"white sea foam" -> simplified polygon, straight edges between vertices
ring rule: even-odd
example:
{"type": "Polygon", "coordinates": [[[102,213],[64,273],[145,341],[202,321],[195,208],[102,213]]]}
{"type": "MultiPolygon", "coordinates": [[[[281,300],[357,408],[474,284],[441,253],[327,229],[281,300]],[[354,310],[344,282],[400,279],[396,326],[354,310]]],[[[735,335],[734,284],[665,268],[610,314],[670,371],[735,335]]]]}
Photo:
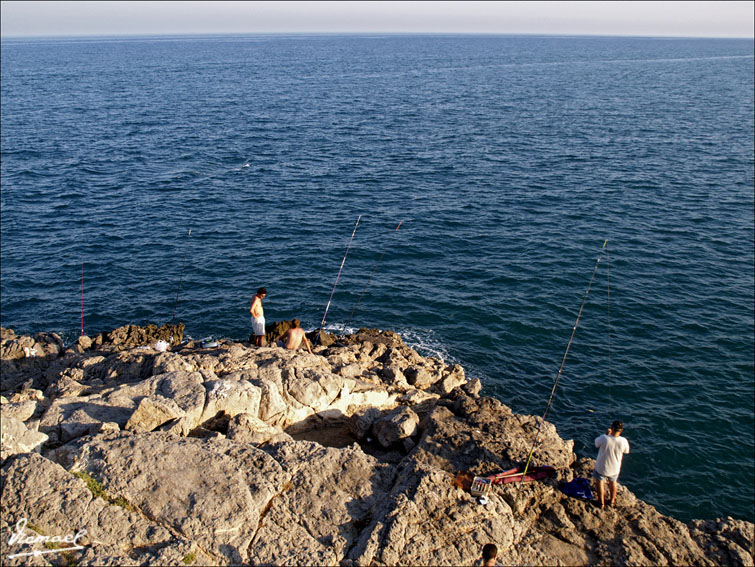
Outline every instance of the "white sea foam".
{"type": "MultiPolygon", "coordinates": [[[[330,324],[326,324],[322,329],[328,332],[341,335],[342,334],[352,334],[359,330],[356,328],[337,323],[332,323],[330,324]]],[[[316,330],[320,327],[316,327],[312,330],[316,330]]]]}
{"type": "MultiPolygon", "coordinates": [[[[454,364],[458,362],[451,355],[448,348],[438,336],[436,332],[431,329],[421,328],[397,328],[392,330],[399,334],[406,345],[412,348],[422,355],[435,358],[446,364],[454,364]]],[[[324,330],[331,333],[340,334],[352,334],[358,331],[358,328],[348,326],[338,323],[331,323],[324,326],[324,330]]]]}
{"type": "Polygon", "coordinates": [[[436,332],[430,329],[420,328],[408,328],[406,329],[397,329],[398,334],[400,335],[406,344],[415,350],[421,355],[435,358],[446,364],[456,364],[457,362],[450,353],[447,346],[438,336],[436,332]]]}

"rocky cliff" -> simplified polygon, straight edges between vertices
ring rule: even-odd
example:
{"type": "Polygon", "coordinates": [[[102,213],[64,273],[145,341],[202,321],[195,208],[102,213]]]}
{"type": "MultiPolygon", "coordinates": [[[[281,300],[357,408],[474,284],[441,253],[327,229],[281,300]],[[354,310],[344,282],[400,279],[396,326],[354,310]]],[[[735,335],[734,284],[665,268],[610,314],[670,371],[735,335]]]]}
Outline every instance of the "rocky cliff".
{"type": "Polygon", "coordinates": [[[183,340],[183,326],[126,327],[91,338],[83,337],[67,349],[57,335],[20,336],[2,329],[2,446],[0,550],[3,565],[229,565],[472,565],[486,542],[496,542],[503,565],[753,565],[753,524],[728,518],[684,524],[662,514],[621,486],[616,507],[602,510],[589,502],[566,496],[558,487],[576,476],[589,477],[594,461],[575,457],[572,441],[563,441],[549,422],[543,425],[534,463],[555,466],[556,474],[547,480],[494,486],[485,505],[453,482],[459,470],[478,476],[510,468],[525,461],[541,418],[516,414],[497,400],[480,396],[480,381],[467,381],[462,367],[418,355],[394,333],[364,330],[316,348],[314,354],[222,340],[210,346],[183,340]]]}

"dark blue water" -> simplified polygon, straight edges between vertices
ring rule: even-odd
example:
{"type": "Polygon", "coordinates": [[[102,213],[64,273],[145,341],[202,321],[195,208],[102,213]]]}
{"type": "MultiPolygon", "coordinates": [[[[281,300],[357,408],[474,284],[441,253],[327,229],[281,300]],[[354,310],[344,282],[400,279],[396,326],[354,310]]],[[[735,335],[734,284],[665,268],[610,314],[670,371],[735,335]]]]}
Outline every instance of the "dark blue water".
{"type": "Polygon", "coordinates": [[[362,216],[327,318],[331,329],[344,326],[380,256],[385,255],[349,326],[395,329],[421,351],[462,365],[514,411],[542,415],[598,256],[608,240],[548,417],[583,457],[596,455],[591,441],[614,419],[623,419],[632,450],[623,467],[621,481],[663,512],[685,520],[727,515],[754,520],[754,304],[753,41],[613,38],[386,36],[256,36],[2,41],[2,325],[20,332],[56,331],[73,340],[80,329],[82,260],[85,277],[84,331],[92,334],[128,323],[167,322],[176,310],[191,336],[247,338],[249,298],[261,284],[268,288],[267,320],[299,317],[309,329],[319,325],[357,217],[362,216]]]}

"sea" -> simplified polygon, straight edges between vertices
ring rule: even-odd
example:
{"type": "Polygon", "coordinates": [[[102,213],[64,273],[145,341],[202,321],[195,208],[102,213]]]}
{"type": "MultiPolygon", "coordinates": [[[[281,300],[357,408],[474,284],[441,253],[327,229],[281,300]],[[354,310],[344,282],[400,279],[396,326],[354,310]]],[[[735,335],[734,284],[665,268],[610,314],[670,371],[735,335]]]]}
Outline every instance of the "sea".
{"type": "Polygon", "coordinates": [[[269,291],[264,303],[268,322],[299,317],[305,328],[344,332],[364,327],[397,331],[417,351],[464,367],[467,376],[516,412],[547,417],[581,457],[596,457],[594,441],[616,418],[623,421],[632,452],[625,456],[619,482],[663,513],[685,521],[726,517],[755,521],[755,306],[754,43],[752,39],[433,35],[234,35],[1,39],[1,325],[18,333],[57,332],[68,342],[127,324],[185,322],[187,336],[248,340],[250,298],[260,286],[269,291]]]}

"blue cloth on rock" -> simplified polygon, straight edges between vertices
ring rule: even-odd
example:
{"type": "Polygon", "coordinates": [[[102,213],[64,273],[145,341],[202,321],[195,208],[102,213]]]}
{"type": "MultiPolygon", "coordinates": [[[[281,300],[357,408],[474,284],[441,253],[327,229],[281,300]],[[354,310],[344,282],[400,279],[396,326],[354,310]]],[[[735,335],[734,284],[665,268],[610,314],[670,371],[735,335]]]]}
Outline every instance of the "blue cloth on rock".
{"type": "Polygon", "coordinates": [[[586,500],[593,500],[593,494],[591,488],[589,479],[578,477],[571,481],[563,484],[560,490],[569,496],[586,500]]]}

